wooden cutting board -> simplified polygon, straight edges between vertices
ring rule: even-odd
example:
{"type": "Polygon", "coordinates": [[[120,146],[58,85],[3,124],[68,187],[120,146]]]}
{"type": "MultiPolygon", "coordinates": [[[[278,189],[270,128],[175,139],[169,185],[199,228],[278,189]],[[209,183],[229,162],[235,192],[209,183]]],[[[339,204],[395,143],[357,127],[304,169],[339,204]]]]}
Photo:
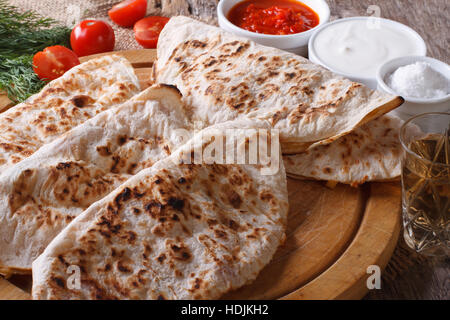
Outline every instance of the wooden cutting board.
{"type": "MultiPolygon", "coordinates": [[[[360,299],[368,292],[366,281],[368,277],[367,268],[372,265],[377,265],[383,270],[390,258],[396,245],[400,230],[401,194],[399,183],[368,183],[358,188],[354,188],[340,184],[333,188],[327,187],[324,182],[288,180],[288,185],[290,209],[288,218],[287,239],[284,245],[279,248],[272,261],[260,274],[254,282],[236,291],[225,295],[224,299],[360,299]]],[[[152,63],[156,58],[155,49],[115,52],[129,59],[134,68],[143,88],[147,87],[151,84],[150,75],[152,63]]],[[[0,278],[0,299],[30,299],[31,276],[12,276],[7,280],[0,278]]],[[[85,61],[96,56],[84,57],[80,60],[85,61]]]]}

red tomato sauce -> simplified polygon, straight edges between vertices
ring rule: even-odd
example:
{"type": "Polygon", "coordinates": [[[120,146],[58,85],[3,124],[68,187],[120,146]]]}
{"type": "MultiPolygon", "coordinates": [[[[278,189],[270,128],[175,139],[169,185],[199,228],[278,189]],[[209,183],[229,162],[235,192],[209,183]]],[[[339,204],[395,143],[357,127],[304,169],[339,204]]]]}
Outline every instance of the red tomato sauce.
{"type": "Polygon", "coordinates": [[[246,30],[258,33],[277,35],[282,35],[293,34],[303,32],[311,29],[319,24],[319,17],[317,13],[301,2],[293,0],[244,0],[233,7],[230,11],[227,18],[234,24],[246,30]]]}

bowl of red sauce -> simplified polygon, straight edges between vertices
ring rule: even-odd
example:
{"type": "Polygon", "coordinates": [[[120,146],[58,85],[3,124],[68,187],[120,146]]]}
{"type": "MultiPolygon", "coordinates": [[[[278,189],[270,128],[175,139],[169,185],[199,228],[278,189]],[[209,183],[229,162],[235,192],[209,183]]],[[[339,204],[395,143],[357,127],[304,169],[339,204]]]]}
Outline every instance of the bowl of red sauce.
{"type": "Polygon", "coordinates": [[[254,41],[263,45],[274,47],[306,56],[308,47],[308,41],[315,29],[329,20],[330,14],[329,6],[325,0],[304,0],[300,1],[294,0],[220,0],[218,7],[218,21],[221,28],[227,31],[254,41]]]}

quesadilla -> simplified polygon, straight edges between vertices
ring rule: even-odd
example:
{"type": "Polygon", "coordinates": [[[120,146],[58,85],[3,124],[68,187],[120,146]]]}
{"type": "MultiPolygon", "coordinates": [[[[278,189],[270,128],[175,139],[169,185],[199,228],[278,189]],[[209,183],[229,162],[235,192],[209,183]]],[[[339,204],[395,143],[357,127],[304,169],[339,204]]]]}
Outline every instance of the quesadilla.
{"type": "MultiPolygon", "coordinates": [[[[33,299],[214,299],[255,279],[259,272],[271,259],[277,248],[285,240],[285,227],[288,210],[286,179],[282,161],[277,171],[270,175],[261,175],[262,164],[224,164],[219,156],[205,157],[200,164],[192,160],[214,142],[222,142],[226,150],[245,150],[249,152],[248,143],[256,135],[250,135],[240,143],[228,138],[224,142],[226,126],[218,126],[201,131],[169,157],[140,172],[107,196],[94,204],[80,215],[54,239],[33,264],[33,299]],[[79,277],[71,275],[77,269],[79,277]]],[[[254,127],[254,123],[234,123],[233,128],[254,127]]]]}
{"type": "Polygon", "coordinates": [[[96,201],[101,199],[135,174],[170,154],[180,144],[185,142],[177,132],[187,126],[182,115],[181,101],[179,93],[175,88],[159,85],[149,88],[122,105],[103,112],[70,131],[55,141],[43,147],[31,156],[5,171],[0,176],[0,274],[31,272],[31,263],[45,248],[52,239],[78,215],[96,201]]]}
{"type": "Polygon", "coordinates": [[[41,91],[24,102],[0,114],[0,174],[14,164],[31,155],[42,146],[54,140],[62,134],[99,113],[113,106],[121,104],[140,91],[139,83],[129,62],[124,58],[115,55],[111,55],[91,60],[73,68],[57,79],[45,86],[41,91]]]}
{"type": "Polygon", "coordinates": [[[401,171],[401,157],[402,153],[399,138],[399,131],[403,121],[393,115],[384,115],[356,129],[352,132],[327,145],[318,146],[301,154],[293,155],[287,155],[283,157],[287,174],[290,177],[300,179],[310,179],[334,181],[355,186],[368,181],[384,181],[399,178],[401,171]]]}
{"type": "Polygon", "coordinates": [[[397,107],[403,102],[402,98],[371,90],[361,84],[352,82],[310,62],[305,58],[274,48],[266,47],[228,33],[220,29],[183,16],[171,18],[159,36],[157,52],[158,58],[153,70],[156,81],[176,85],[182,93],[192,119],[205,126],[230,120],[255,118],[269,121],[273,127],[279,129],[283,153],[299,153],[311,146],[329,143],[350,132],[355,128],[397,107]]]}

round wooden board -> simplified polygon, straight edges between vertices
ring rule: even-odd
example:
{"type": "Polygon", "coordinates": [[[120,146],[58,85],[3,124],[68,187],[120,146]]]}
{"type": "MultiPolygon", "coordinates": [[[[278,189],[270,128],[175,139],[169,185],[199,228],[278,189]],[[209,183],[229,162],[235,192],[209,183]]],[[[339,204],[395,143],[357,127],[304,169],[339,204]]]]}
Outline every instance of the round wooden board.
{"type": "MultiPolygon", "coordinates": [[[[361,299],[367,292],[366,280],[369,275],[366,269],[371,265],[377,265],[382,269],[386,266],[396,245],[400,229],[400,187],[398,183],[373,183],[354,188],[340,184],[333,188],[329,188],[322,182],[296,180],[288,178],[288,186],[290,209],[288,218],[287,237],[285,244],[279,248],[270,264],[264,268],[256,280],[250,284],[226,295],[223,299],[361,299]]],[[[156,57],[155,50],[132,50],[118,53],[129,59],[134,68],[143,88],[147,87],[151,84],[150,75],[152,64],[156,57]]],[[[0,299],[26,299],[30,298],[31,276],[14,276],[7,280],[0,279],[0,299]]],[[[84,57],[83,62],[93,57],[84,57]]]]}

